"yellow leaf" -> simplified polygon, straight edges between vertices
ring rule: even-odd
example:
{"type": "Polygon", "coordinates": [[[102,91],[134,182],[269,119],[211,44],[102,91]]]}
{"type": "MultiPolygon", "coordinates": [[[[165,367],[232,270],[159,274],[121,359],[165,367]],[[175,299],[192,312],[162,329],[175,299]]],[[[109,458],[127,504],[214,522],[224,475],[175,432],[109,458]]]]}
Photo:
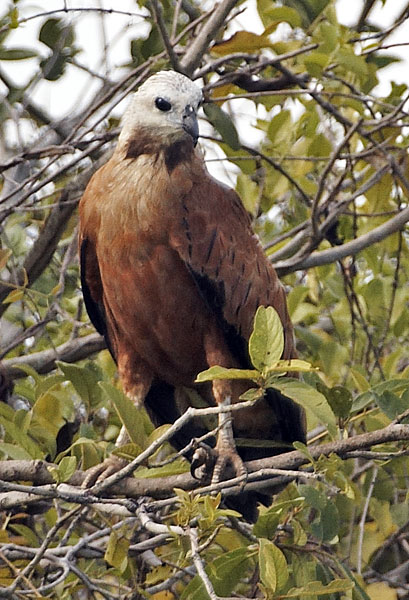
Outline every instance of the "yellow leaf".
{"type": "Polygon", "coordinates": [[[389,587],[386,583],[382,582],[375,582],[377,583],[372,583],[367,586],[365,590],[369,596],[371,600],[397,600],[397,593],[395,589],[389,587]]]}
{"type": "Polygon", "coordinates": [[[0,270],[4,268],[5,267],[8,260],[8,259],[12,253],[10,249],[5,248],[1,248],[0,251],[0,270]]]}
{"type": "Polygon", "coordinates": [[[21,300],[24,295],[24,290],[20,289],[16,289],[11,291],[3,301],[4,304],[13,303],[18,301],[21,300]]]}
{"type": "Polygon", "coordinates": [[[219,98],[227,96],[231,94],[242,94],[243,90],[237,86],[233,84],[226,84],[219,87],[213,89],[211,95],[212,100],[215,101],[219,98]]]}
{"type": "Polygon", "coordinates": [[[59,283],[51,290],[50,294],[53,295],[55,295],[60,291],[61,287],[61,283],[59,283]]]}
{"type": "Polygon", "coordinates": [[[259,50],[267,47],[271,47],[271,43],[265,32],[261,35],[246,31],[238,31],[228,39],[214,45],[211,50],[214,55],[221,56],[238,52],[249,52],[259,50]]]}

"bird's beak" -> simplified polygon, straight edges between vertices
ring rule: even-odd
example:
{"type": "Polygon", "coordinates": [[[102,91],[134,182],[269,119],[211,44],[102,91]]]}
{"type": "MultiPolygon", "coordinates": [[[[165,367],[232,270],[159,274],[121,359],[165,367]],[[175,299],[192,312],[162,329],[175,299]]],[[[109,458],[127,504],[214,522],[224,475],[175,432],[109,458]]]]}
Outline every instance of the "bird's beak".
{"type": "Polygon", "coordinates": [[[183,116],[183,120],[182,125],[184,130],[192,137],[195,146],[199,136],[199,130],[196,112],[192,106],[188,105],[185,109],[183,116]]]}

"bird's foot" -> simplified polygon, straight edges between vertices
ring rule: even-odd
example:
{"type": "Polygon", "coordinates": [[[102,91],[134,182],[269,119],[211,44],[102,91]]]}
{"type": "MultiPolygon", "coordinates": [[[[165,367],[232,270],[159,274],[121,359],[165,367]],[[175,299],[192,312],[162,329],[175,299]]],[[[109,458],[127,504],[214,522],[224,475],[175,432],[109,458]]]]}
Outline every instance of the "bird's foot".
{"type": "Polygon", "coordinates": [[[232,469],[235,477],[239,477],[243,479],[242,485],[245,484],[247,477],[247,470],[241,458],[238,454],[236,448],[233,438],[229,439],[223,436],[219,436],[215,451],[217,457],[214,465],[211,483],[212,485],[219,483],[226,478],[226,473],[229,478],[232,476],[231,471],[232,469]]]}
{"type": "Polygon", "coordinates": [[[89,488],[96,484],[106,480],[110,476],[116,473],[129,463],[128,461],[115,455],[111,455],[101,463],[90,468],[86,472],[85,480],[82,483],[82,488],[89,488]]]}
{"type": "Polygon", "coordinates": [[[214,470],[214,466],[217,460],[217,455],[214,449],[207,445],[202,443],[196,449],[192,458],[190,471],[192,476],[203,483],[210,482],[214,470]]]}

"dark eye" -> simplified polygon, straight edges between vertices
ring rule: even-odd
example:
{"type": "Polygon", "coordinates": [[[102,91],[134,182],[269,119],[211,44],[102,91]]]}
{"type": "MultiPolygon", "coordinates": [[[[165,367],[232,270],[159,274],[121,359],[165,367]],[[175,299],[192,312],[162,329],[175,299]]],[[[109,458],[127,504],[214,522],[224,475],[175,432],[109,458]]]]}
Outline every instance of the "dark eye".
{"type": "Polygon", "coordinates": [[[171,110],[172,106],[170,102],[161,97],[157,97],[155,100],[155,106],[160,110],[164,112],[171,110]]]}

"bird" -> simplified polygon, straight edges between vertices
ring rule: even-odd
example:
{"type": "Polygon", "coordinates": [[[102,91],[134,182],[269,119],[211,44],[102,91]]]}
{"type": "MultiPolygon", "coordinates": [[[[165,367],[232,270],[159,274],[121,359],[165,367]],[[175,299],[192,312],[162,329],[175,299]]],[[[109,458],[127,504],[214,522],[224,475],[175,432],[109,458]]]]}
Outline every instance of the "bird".
{"type": "MultiPolygon", "coordinates": [[[[172,423],[191,405],[227,407],[238,401],[241,394],[252,386],[251,382],[220,380],[199,384],[195,381],[198,373],[214,365],[230,368],[251,368],[248,344],[258,306],[272,306],[280,317],[284,334],[283,360],[296,357],[294,334],[286,303],[286,292],[252,228],[251,219],[236,191],[210,176],[199,146],[198,110],[203,102],[203,90],[184,74],[169,69],[152,74],[134,93],[124,114],[117,145],[110,159],[94,174],[79,204],[79,238],[81,281],[85,306],[95,328],[104,336],[108,348],[115,361],[124,393],[139,407],[145,407],[155,426],[172,423]]],[[[229,465],[238,476],[245,472],[243,461],[277,454],[277,445],[288,449],[295,440],[305,442],[305,416],[301,407],[272,388],[254,405],[226,416],[226,412],[219,413],[219,427],[214,449],[213,479],[220,479],[229,465]],[[235,440],[245,441],[237,446],[235,440]]],[[[171,438],[171,443],[179,450],[209,429],[204,419],[193,419],[171,438]]],[[[116,442],[119,446],[127,442],[123,428],[116,442]]],[[[104,465],[105,475],[117,468],[112,456],[111,469],[104,465]]],[[[99,477],[103,469],[100,464],[95,470],[99,477]]]]}

